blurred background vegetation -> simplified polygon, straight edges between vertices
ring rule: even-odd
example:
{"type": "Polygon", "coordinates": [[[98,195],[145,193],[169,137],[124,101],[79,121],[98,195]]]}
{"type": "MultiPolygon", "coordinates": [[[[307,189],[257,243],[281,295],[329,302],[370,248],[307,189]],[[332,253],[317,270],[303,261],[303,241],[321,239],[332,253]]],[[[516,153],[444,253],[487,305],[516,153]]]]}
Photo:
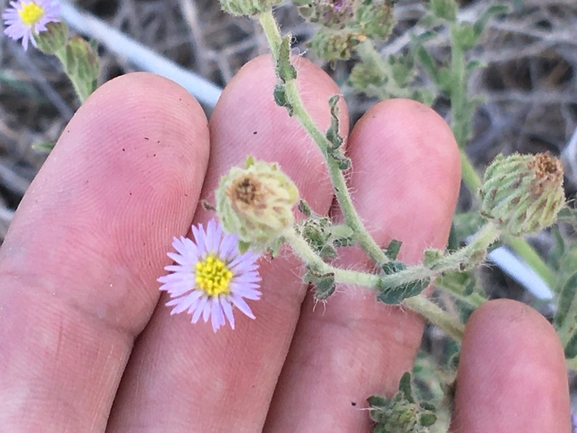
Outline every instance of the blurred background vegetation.
{"type": "MultiPolygon", "coordinates": [[[[472,56],[487,66],[475,72],[469,83],[469,92],[486,98],[474,116],[472,136],[466,151],[479,171],[499,153],[530,153],[548,151],[562,157],[566,173],[565,186],[568,199],[573,202],[577,186],[577,2],[573,0],[504,0],[513,10],[508,16],[491,20],[472,56]]],[[[216,0],[78,0],[73,3],[78,9],[92,14],[148,48],[222,88],[248,60],[269,50],[259,24],[245,18],[237,18],[224,14],[216,0]]],[[[55,141],[78,106],[78,101],[56,58],[44,55],[35,49],[24,52],[20,44],[0,35],[0,241],[4,238],[15,209],[47,155],[31,148],[32,144],[55,141]]],[[[323,68],[341,85],[351,113],[353,123],[377,100],[352,93],[345,83],[355,61],[342,61],[331,65],[316,58],[305,42],[314,34],[314,27],[301,18],[293,4],[286,2],[274,10],[283,32],[294,35],[293,52],[306,56],[323,68]]],[[[410,34],[425,11],[423,0],[399,0],[394,12],[396,23],[391,39],[378,47],[383,55],[404,53],[409,50],[410,34]]],[[[485,268],[481,271],[495,297],[503,296],[527,301],[527,293],[504,274],[493,268],[485,268]]],[[[127,58],[99,46],[102,65],[100,83],[136,69],[127,58]]],[[[433,329],[429,329],[423,347],[439,361],[452,351],[449,342],[433,329]]],[[[493,0],[461,0],[460,18],[473,21],[493,0]]],[[[432,52],[441,57],[447,54],[448,35],[441,32],[434,40],[432,52]]],[[[553,241],[546,233],[532,240],[539,250],[550,248],[553,241]]],[[[439,98],[432,107],[445,117],[450,108],[448,99],[439,98]]],[[[460,202],[461,209],[469,209],[471,194],[463,187],[460,202]]],[[[434,374],[435,367],[426,359],[420,359],[417,367],[434,374]]],[[[8,0],[0,0],[0,11],[8,7],[8,0]]]]}

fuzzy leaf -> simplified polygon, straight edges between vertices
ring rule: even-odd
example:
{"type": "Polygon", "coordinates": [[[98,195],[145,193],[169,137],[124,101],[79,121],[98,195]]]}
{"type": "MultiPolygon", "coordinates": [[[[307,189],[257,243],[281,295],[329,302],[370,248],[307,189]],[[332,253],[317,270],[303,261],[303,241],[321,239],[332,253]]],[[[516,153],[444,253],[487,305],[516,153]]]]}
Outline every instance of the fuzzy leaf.
{"type": "Polygon", "coordinates": [[[290,60],[290,44],[291,36],[287,34],[282,40],[281,44],[279,47],[278,58],[276,68],[277,75],[282,82],[285,83],[291,80],[296,79],[297,75],[297,71],[291,63],[290,60]]]}
{"type": "Polygon", "coordinates": [[[562,327],[567,319],[567,314],[569,313],[571,305],[576,302],[577,290],[577,271],[567,279],[560,290],[557,311],[554,318],[554,323],[557,328],[562,327]]]}
{"type": "MultiPolygon", "coordinates": [[[[430,283],[430,279],[412,281],[398,286],[393,286],[386,282],[386,280],[381,280],[380,284],[376,288],[380,291],[376,299],[387,304],[396,305],[401,303],[406,298],[415,296],[422,292],[430,283]]],[[[406,269],[406,265],[398,261],[391,261],[383,265],[382,268],[386,275],[390,275],[406,269]]]]}

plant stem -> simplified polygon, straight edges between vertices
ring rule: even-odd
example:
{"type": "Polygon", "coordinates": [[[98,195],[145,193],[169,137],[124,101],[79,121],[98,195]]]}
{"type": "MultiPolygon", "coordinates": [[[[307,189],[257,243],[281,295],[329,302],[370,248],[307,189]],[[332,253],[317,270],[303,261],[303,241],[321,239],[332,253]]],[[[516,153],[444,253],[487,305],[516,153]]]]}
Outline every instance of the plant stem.
{"type": "Polygon", "coordinates": [[[79,99],[81,104],[88,98],[89,94],[86,94],[86,88],[83,84],[79,78],[69,73],[66,60],[66,47],[60,49],[55,52],[55,56],[58,58],[62,65],[64,71],[70,80],[73,85],[76,94],[79,99]]]}
{"type": "MultiPolygon", "coordinates": [[[[334,274],[335,282],[358,285],[373,288],[377,288],[382,281],[390,281],[393,277],[403,274],[409,277],[410,281],[421,279],[419,275],[410,271],[432,272],[420,264],[399,273],[385,276],[371,274],[337,268],[324,262],[312,249],[308,243],[292,227],[283,234],[295,253],[303,262],[316,271],[323,274],[334,274]]],[[[460,322],[422,295],[404,299],[403,303],[406,307],[422,315],[434,324],[442,329],[459,343],[462,339],[463,326],[460,322]]],[[[488,241],[489,229],[485,233],[480,233],[478,246],[482,241],[488,241]]],[[[401,284],[408,282],[404,280],[401,284]]]]}
{"type": "Polygon", "coordinates": [[[456,341],[460,343],[462,342],[464,331],[464,325],[457,319],[449,314],[422,295],[407,298],[403,301],[403,305],[412,310],[420,314],[432,323],[437,326],[456,341]]]}
{"type": "Polygon", "coordinates": [[[467,104],[467,87],[465,69],[465,54],[459,43],[457,33],[459,23],[452,23],[450,28],[451,40],[451,68],[453,81],[451,85],[450,97],[451,103],[451,127],[459,147],[463,149],[468,138],[469,129],[467,124],[471,121],[467,117],[466,102],[467,104]]]}
{"type": "Polygon", "coordinates": [[[268,42],[274,62],[276,63],[278,59],[278,55],[282,39],[277,23],[272,12],[267,12],[259,14],[259,20],[261,27],[262,27],[268,42]]]}
{"type": "MultiPolygon", "coordinates": [[[[506,235],[503,240],[536,272],[552,289],[556,284],[554,273],[541,257],[527,241],[523,238],[506,235]]],[[[463,181],[470,191],[474,194],[478,191],[482,183],[480,178],[463,148],[460,151],[461,158],[462,176],[463,181]]]]}
{"type": "MultiPolygon", "coordinates": [[[[389,260],[381,249],[367,232],[354,206],[342,171],[338,166],[337,161],[330,157],[327,150],[330,143],[314,122],[304,106],[298,90],[296,80],[290,80],[285,83],[286,96],[293,110],[293,114],[299,121],[309,135],[320,149],[327,163],[329,173],[337,200],[345,218],[346,223],[354,232],[355,238],[361,247],[375,264],[384,264],[389,260]]],[[[272,12],[264,12],[259,17],[259,21],[264,31],[271,49],[275,63],[278,57],[278,51],[282,41],[280,33],[272,12]]]]}
{"type": "Polygon", "coordinates": [[[347,284],[353,284],[366,287],[373,288],[377,287],[381,277],[377,275],[343,269],[333,266],[324,262],[294,228],[290,228],[282,235],[292,248],[294,252],[304,263],[318,272],[324,274],[334,274],[336,282],[347,284]]]}
{"type": "Polygon", "coordinates": [[[464,148],[460,148],[461,166],[461,172],[462,180],[473,195],[476,195],[478,191],[482,184],[481,178],[472,164],[464,148]]]}

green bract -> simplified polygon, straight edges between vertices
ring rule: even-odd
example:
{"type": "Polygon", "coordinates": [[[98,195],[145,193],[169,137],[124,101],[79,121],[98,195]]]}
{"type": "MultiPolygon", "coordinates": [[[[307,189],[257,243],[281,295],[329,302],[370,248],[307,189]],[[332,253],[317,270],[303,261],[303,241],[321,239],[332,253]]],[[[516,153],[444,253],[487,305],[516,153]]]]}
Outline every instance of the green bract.
{"type": "Polygon", "coordinates": [[[250,244],[251,249],[261,251],[265,249],[281,236],[286,229],[293,226],[294,222],[293,207],[297,202],[299,196],[298,189],[288,176],[281,171],[277,164],[258,161],[248,157],[244,168],[234,167],[225,175],[221,178],[219,186],[216,192],[216,204],[217,212],[226,231],[236,234],[243,243],[250,244]]]}
{"type": "Polygon", "coordinates": [[[480,211],[482,215],[496,223],[505,232],[512,235],[523,235],[537,232],[553,224],[556,220],[558,211],[565,205],[565,199],[563,187],[563,171],[560,161],[556,158],[547,154],[526,155],[514,154],[508,157],[497,156],[486,170],[484,182],[480,189],[480,211]]]}

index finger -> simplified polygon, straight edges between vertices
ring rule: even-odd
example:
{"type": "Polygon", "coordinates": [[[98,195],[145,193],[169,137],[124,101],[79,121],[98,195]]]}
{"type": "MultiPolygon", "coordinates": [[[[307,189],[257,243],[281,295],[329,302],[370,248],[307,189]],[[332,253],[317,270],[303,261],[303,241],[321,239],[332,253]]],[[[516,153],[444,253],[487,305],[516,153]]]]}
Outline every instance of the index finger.
{"type": "Polygon", "coordinates": [[[183,89],[168,80],[147,74],[131,74],[106,83],[88,99],[71,121],[22,201],[0,252],[0,424],[5,431],[90,432],[104,430],[115,393],[135,337],[148,321],[159,297],[156,279],[162,271],[171,236],[186,233],[196,205],[208,159],[208,134],[207,121],[198,103],[183,89]]]}

